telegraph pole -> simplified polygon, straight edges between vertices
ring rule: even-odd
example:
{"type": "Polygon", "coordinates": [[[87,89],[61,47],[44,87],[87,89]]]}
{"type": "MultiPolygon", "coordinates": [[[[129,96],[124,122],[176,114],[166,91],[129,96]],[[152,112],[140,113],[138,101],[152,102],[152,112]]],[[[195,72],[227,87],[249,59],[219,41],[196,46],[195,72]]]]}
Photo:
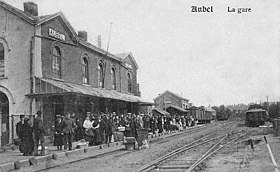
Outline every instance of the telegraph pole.
{"type": "MultiPolygon", "coordinates": [[[[108,41],[107,45],[106,56],[105,54],[106,58],[108,55],[110,41],[111,35],[112,23],[113,25],[112,21],[110,24],[110,28],[108,41]]],[[[104,58],[104,67],[103,71],[104,69],[103,74],[103,80],[102,87],[105,88],[104,86],[105,82],[105,74],[107,62],[107,58],[106,60],[104,58]]]]}
{"type": "Polygon", "coordinates": [[[111,31],[113,23],[111,21],[110,26],[110,28],[108,41],[107,46],[107,51],[106,54],[107,52],[106,56],[108,53],[109,47],[111,35],[111,31]]]}
{"type": "Polygon", "coordinates": [[[270,117],[269,112],[269,105],[268,98],[269,96],[267,94],[266,98],[267,98],[268,109],[267,107],[268,113],[268,119],[270,117]]]}

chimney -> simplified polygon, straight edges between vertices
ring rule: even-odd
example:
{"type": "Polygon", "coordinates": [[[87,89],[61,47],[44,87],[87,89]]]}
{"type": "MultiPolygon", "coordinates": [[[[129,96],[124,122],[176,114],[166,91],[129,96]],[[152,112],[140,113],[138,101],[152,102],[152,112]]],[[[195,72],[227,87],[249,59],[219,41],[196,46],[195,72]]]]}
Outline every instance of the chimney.
{"type": "Polygon", "coordinates": [[[38,16],[38,7],[36,3],[29,1],[31,2],[25,2],[23,3],[24,7],[24,12],[30,15],[34,16],[38,16]]]}
{"type": "Polygon", "coordinates": [[[85,31],[78,31],[78,37],[84,39],[82,40],[87,41],[87,32],[85,31]]]}
{"type": "Polygon", "coordinates": [[[98,35],[97,41],[98,45],[98,48],[101,48],[102,47],[101,36],[102,35],[98,35]]]}

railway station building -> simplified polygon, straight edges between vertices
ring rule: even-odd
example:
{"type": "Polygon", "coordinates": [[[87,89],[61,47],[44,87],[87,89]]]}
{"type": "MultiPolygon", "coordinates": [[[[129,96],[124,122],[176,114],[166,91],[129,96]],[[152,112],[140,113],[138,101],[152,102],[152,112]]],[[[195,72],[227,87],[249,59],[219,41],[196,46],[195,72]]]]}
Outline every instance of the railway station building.
{"type": "Polygon", "coordinates": [[[167,90],[160,94],[154,99],[154,101],[156,109],[160,109],[166,111],[172,115],[179,115],[179,116],[188,114],[188,112],[186,109],[190,107],[189,99],[183,97],[179,95],[168,90],[167,90]]]}
{"type": "Polygon", "coordinates": [[[43,16],[38,16],[38,6],[32,2],[25,2],[23,11],[4,2],[0,1],[0,111],[0,144],[1,146],[11,143],[15,135],[15,126],[19,119],[19,114],[24,114],[32,117],[38,110],[42,111],[44,124],[47,137],[52,137],[54,130],[54,122],[56,119],[56,115],[63,115],[67,113],[74,113],[78,117],[84,117],[86,112],[91,112],[95,114],[115,112],[119,114],[130,112],[131,113],[137,113],[142,104],[150,104],[151,102],[141,99],[141,94],[137,80],[137,74],[138,66],[132,53],[113,54],[102,49],[92,44],[87,41],[87,32],[83,31],[76,32],[66,18],[62,12],[43,16]]]}

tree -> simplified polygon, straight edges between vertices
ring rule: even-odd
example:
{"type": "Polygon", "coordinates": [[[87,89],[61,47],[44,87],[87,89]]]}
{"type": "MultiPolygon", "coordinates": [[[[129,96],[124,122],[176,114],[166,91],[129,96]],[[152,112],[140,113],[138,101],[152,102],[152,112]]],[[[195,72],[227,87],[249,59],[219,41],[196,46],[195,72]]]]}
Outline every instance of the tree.
{"type": "Polygon", "coordinates": [[[276,103],[277,107],[277,117],[280,117],[280,102],[278,102],[276,103]]]}
{"type": "Polygon", "coordinates": [[[273,105],[272,103],[269,107],[269,117],[272,118],[277,118],[278,116],[278,110],[277,105],[273,103],[273,105]]]}
{"type": "Polygon", "coordinates": [[[219,108],[219,109],[221,113],[225,113],[225,106],[223,105],[222,104],[219,108]]]}
{"type": "Polygon", "coordinates": [[[215,106],[213,106],[212,109],[214,109],[217,113],[219,111],[219,107],[215,106]]]}
{"type": "Polygon", "coordinates": [[[253,109],[262,109],[266,110],[259,104],[253,104],[249,106],[248,110],[253,109]]]}

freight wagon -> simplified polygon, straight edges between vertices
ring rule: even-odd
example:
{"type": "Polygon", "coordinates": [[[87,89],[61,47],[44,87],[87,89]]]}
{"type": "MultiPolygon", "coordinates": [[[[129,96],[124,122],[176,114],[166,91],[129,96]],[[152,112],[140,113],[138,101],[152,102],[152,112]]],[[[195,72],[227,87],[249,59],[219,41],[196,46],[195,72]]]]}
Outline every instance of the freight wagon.
{"type": "Polygon", "coordinates": [[[209,111],[207,110],[203,107],[197,107],[193,106],[188,109],[190,113],[190,117],[191,116],[199,121],[197,122],[201,124],[210,123],[211,121],[211,120],[215,119],[215,115],[212,114],[214,114],[213,111],[209,111]]]}
{"type": "Polygon", "coordinates": [[[229,116],[230,115],[224,112],[217,112],[216,118],[219,122],[220,121],[228,120],[229,116]]]}
{"type": "Polygon", "coordinates": [[[259,127],[260,125],[264,125],[264,124],[268,119],[268,114],[266,110],[260,109],[251,109],[246,112],[245,119],[245,125],[249,127],[259,127]]]}

